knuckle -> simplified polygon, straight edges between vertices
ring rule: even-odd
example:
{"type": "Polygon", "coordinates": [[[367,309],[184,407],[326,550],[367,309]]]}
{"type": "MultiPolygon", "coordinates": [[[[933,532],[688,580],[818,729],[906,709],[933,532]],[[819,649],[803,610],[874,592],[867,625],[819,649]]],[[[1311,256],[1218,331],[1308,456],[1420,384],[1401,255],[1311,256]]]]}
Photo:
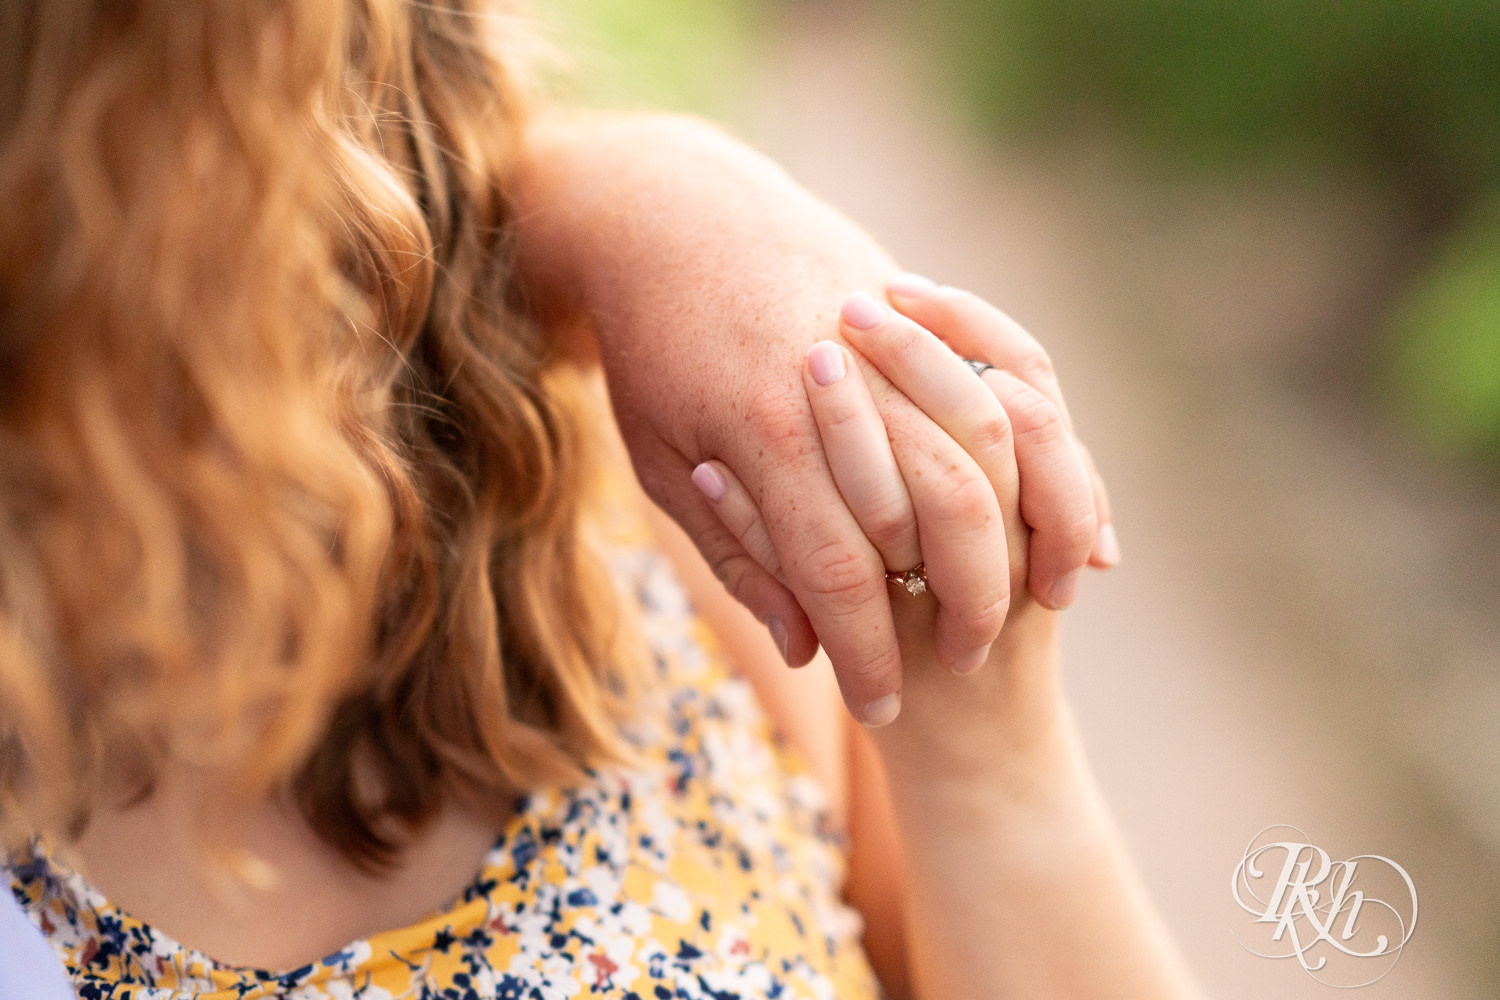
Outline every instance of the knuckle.
{"type": "Polygon", "coordinates": [[[1071,520],[1065,527],[1064,534],[1071,544],[1083,552],[1080,562],[1086,560],[1089,552],[1092,548],[1098,529],[1098,517],[1093,507],[1090,503],[1081,514],[1071,520]]]}
{"type": "Polygon", "coordinates": [[[993,489],[983,476],[960,466],[953,466],[941,472],[936,483],[937,491],[933,503],[933,510],[938,519],[947,524],[973,524],[985,521],[993,514],[997,503],[994,497],[993,489]]]}
{"type": "Polygon", "coordinates": [[[1008,612],[1010,601],[1009,579],[1007,573],[1002,575],[998,585],[985,596],[973,603],[952,608],[950,620],[953,626],[962,633],[978,637],[992,637],[998,634],[1008,612]]]}
{"type": "Polygon", "coordinates": [[[866,595],[876,571],[869,558],[844,541],[832,540],[815,546],[798,562],[798,575],[804,582],[804,589],[813,596],[830,600],[838,604],[853,604],[866,595]]]}
{"type": "Polygon", "coordinates": [[[1018,360],[1016,374],[1025,382],[1035,385],[1056,380],[1055,366],[1050,356],[1046,350],[1037,345],[1027,350],[1018,360]]]}
{"type": "MultiPolygon", "coordinates": [[[[899,651],[894,645],[871,651],[868,655],[854,658],[844,658],[845,662],[835,664],[835,673],[846,696],[846,703],[852,703],[860,691],[872,691],[877,696],[895,688],[893,680],[900,677],[902,664],[899,651]]],[[[864,707],[862,702],[857,705],[851,704],[851,709],[856,712],[864,707]]]]}
{"type": "Polygon", "coordinates": [[[732,596],[744,603],[747,580],[761,568],[747,555],[743,553],[731,553],[715,561],[711,567],[715,576],[732,596]]]}
{"type": "Polygon", "coordinates": [[[867,415],[863,409],[857,405],[854,399],[846,398],[818,408],[818,419],[826,434],[840,432],[864,419],[867,415]]]}
{"type": "Polygon", "coordinates": [[[794,393],[790,387],[778,383],[764,388],[751,395],[745,405],[745,422],[766,446],[777,449],[788,446],[808,436],[809,422],[804,396],[799,386],[794,393]]]}
{"type": "Polygon", "coordinates": [[[975,428],[973,434],[974,446],[978,454],[989,455],[1005,454],[1014,448],[1014,432],[1011,420],[1003,410],[981,420],[975,428]]]}
{"type": "Polygon", "coordinates": [[[860,519],[861,526],[870,542],[880,549],[893,547],[915,533],[916,527],[915,516],[909,501],[893,498],[868,511],[860,519]]]}
{"type": "Polygon", "coordinates": [[[1025,440],[1032,445],[1046,448],[1055,447],[1058,443],[1067,441],[1067,433],[1058,410],[1045,396],[1033,392],[1023,394],[1015,400],[1009,412],[1017,440],[1025,440]]]}
{"type": "Polygon", "coordinates": [[[883,358],[899,359],[905,357],[918,341],[919,333],[923,330],[917,323],[897,312],[892,312],[890,316],[877,326],[868,332],[867,345],[871,351],[865,351],[866,341],[861,342],[862,346],[859,352],[869,357],[876,353],[883,358]]]}
{"type": "Polygon", "coordinates": [[[1045,548],[1048,560],[1074,568],[1083,565],[1087,560],[1097,532],[1097,519],[1091,505],[1080,513],[1064,517],[1060,515],[1057,521],[1047,523],[1038,529],[1037,543],[1045,548]]]}
{"type": "Polygon", "coordinates": [[[921,350],[924,338],[932,339],[922,327],[908,320],[894,325],[890,335],[893,353],[901,362],[910,362],[914,354],[921,350]]]}
{"type": "Polygon", "coordinates": [[[916,534],[916,514],[912,512],[912,505],[902,499],[892,499],[859,516],[859,528],[864,529],[864,535],[877,550],[891,549],[916,534]]]}

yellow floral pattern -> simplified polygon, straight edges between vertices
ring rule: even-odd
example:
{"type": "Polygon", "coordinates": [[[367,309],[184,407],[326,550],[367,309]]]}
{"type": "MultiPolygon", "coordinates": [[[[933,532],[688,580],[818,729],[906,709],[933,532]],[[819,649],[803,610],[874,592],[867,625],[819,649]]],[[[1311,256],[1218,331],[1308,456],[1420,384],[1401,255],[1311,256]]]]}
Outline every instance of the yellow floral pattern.
{"type": "Polygon", "coordinates": [[[376,935],[296,970],[270,971],[222,965],[113,907],[97,890],[36,847],[7,865],[12,891],[64,961],[83,1000],[397,1000],[558,1000],[599,997],[645,1000],[760,998],[855,1000],[880,992],[859,943],[861,920],[839,900],[845,865],[838,840],[825,826],[820,787],[774,739],[748,685],[732,675],[661,557],[639,549],[620,556],[616,567],[638,598],[656,661],[660,705],[630,726],[626,737],[643,752],[640,765],[596,769],[585,787],[526,796],[470,887],[450,906],[421,923],[376,935]]]}

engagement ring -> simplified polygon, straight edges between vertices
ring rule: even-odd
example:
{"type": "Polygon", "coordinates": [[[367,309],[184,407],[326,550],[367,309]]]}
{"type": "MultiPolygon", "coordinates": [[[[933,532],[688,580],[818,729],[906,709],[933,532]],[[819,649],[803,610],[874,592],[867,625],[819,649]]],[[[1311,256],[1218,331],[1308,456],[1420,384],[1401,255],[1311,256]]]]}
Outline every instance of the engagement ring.
{"type": "Polygon", "coordinates": [[[896,584],[904,587],[909,594],[916,596],[926,592],[927,588],[927,578],[923,563],[918,563],[915,567],[903,572],[886,572],[886,578],[889,583],[896,584]]]}

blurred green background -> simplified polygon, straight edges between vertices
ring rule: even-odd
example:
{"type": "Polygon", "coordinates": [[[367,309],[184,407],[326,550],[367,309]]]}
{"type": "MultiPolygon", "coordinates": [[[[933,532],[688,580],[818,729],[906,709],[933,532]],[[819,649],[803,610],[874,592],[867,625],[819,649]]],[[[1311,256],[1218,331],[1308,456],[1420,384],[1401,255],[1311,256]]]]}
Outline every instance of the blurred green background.
{"type": "MultiPolygon", "coordinates": [[[[1436,454],[1500,476],[1500,4],[1471,0],[950,0],[879,0],[859,6],[896,22],[923,51],[931,74],[984,135],[1041,140],[1084,123],[1104,128],[1166,172],[1203,174],[1288,170],[1359,176],[1410,219],[1408,265],[1353,330],[1331,331],[1327,374],[1377,418],[1436,454]]],[[[761,44],[777,19],[796,7],[841,6],[778,0],[543,0],[538,6],[573,60],[574,96],[591,105],[671,108],[722,117],[731,107],[761,44]]]]}
{"type": "Polygon", "coordinates": [[[919,17],[937,29],[945,70],[980,123],[1036,133],[1081,116],[1101,119],[1127,140],[1172,169],[1221,170],[1296,167],[1365,175],[1413,218],[1412,272],[1391,291],[1372,328],[1346,339],[1352,359],[1372,351],[1380,363],[1344,365],[1365,380],[1357,389],[1384,415],[1401,421],[1435,448],[1500,466],[1500,76],[1500,5],[1479,0],[1046,0],[926,0],[919,17]]]}
{"type": "Polygon", "coordinates": [[[557,85],[567,99],[592,106],[612,108],[654,108],[722,117],[748,73],[768,27],[765,0],[531,0],[549,39],[564,56],[557,85]]]}

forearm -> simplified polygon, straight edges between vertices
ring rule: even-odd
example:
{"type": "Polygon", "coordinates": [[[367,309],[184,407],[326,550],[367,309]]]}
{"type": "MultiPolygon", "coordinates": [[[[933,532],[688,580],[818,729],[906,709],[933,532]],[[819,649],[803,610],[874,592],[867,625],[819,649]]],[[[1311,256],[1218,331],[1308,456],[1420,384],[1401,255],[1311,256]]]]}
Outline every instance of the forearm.
{"type": "Polygon", "coordinates": [[[890,260],[862,231],[791,181],[779,167],[703,122],[675,116],[544,116],[529,131],[515,185],[519,280],[535,307],[546,315],[583,315],[593,324],[606,352],[627,350],[652,330],[713,323],[722,316],[757,316],[755,335],[771,339],[782,331],[808,331],[818,315],[832,319],[843,296],[856,287],[875,290],[895,270],[890,260]]]}
{"type": "MultiPolygon", "coordinates": [[[[898,728],[909,715],[912,726],[922,725],[923,694],[909,683],[904,716],[886,732],[875,733],[887,767],[904,854],[909,952],[917,996],[924,998],[1066,998],[1072,1000],[1181,1000],[1200,996],[1137,878],[1089,769],[1070,718],[1059,700],[1051,711],[994,716],[983,730],[956,720],[944,727],[949,743],[926,742],[922,752],[898,728]]],[[[996,683],[1005,673],[996,660],[966,679],[930,673],[917,684],[996,683]]],[[[1043,686],[1055,675],[1055,661],[1018,668],[1009,674],[1043,686]]],[[[1021,643],[1011,655],[1056,659],[1056,642],[1021,643]]],[[[1011,705],[1041,693],[1036,705],[1051,700],[1034,688],[1009,692],[1011,705]]]]}

